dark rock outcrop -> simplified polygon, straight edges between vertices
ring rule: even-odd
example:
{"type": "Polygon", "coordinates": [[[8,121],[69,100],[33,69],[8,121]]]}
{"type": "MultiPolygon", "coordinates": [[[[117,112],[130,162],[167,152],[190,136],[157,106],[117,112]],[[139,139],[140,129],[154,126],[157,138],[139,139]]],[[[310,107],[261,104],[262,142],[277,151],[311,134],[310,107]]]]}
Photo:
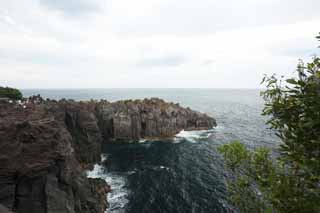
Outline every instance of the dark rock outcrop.
{"type": "Polygon", "coordinates": [[[38,105],[24,109],[19,106],[10,106],[0,106],[1,117],[0,122],[0,203],[9,209],[19,213],[72,213],[76,212],[83,213],[102,213],[106,207],[106,201],[102,202],[101,197],[105,198],[108,188],[104,180],[100,180],[98,185],[95,180],[89,180],[84,174],[82,169],[75,156],[72,137],[65,125],[51,113],[42,105],[38,105]],[[100,188],[99,194],[95,191],[100,188]]]}
{"type": "Polygon", "coordinates": [[[157,98],[150,99],[138,100],[132,101],[130,100],[111,103],[104,101],[97,104],[97,116],[99,120],[99,126],[105,139],[111,138],[118,139],[129,139],[152,138],[171,137],[173,136],[182,130],[203,130],[212,128],[216,125],[216,121],[212,118],[202,113],[194,111],[188,108],[179,107],[179,104],[169,103],[157,98]]]}
{"type": "Polygon", "coordinates": [[[1,208],[20,213],[103,213],[107,206],[106,194],[110,191],[110,187],[106,184],[104,180],[87,178],[84,173],[84,168],[100,161],[102,142],[114,139],[130,139],[172,137],[182,130],[195,130],[210,129],[216,125],[215,120],[205,114],[181,107],[177,104],[168,103],[156,98],[132,101],[120,101],[112,103],[105,101],[76,102],[71,100],[56,101],[52,100],[44,100],[39,96],[35,96],[20,103],[0,103],[0,200],[1,208]]]}
{"type": "Polygon", "coordinates": [[[45,106],[47,112],[51,113],[55,118],[66,125],[66,127],[72,136],[72,143],[75,150],[75,153],[77,160],[83,164],[90,164],[95,163],[100,161],[101,152],[102,136],[100,130],[98,126],[98,121],[95,115],[96,102],[77,102],[69,100],[69,101],[62,100],[58,102],[46,102],[45,106]]]}

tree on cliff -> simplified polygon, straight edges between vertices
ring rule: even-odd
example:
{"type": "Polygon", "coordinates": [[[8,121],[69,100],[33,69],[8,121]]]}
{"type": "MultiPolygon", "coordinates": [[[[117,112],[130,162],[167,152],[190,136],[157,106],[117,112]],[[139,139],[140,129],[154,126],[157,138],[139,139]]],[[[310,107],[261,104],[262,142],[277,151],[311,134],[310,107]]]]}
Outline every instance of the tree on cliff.
{"type": "MultiPolygon", "coordinates": [[[[262,94],[265,101],[265,107],[262,114],[269,117],[268,123],[275,131],[281,142],[279,148],[275,151],[279,153],[279,157],[275,158],[271,158],[271,151],[266,148],[259,148],[255,150],[248,150],[244,145],[239,142],[234,142],[218,147],[224,157],[227,167],[231,170],[232,177],[228,184],[228,190],[230,194],[230,201],[242,212],[311,212],[320,212],[320,207],[319,203],[320,199],[320,57],[314,57],[311,63],[304,64],[302,61],[298,64],[296,76],[288,79],[280,78],[275,75],[263,78],[263,83],[265,83],[267,88],[262,94]]],[[[320,35],[316,37],[320,39],[320,35]]]]}
{"type": "Polygon", "coordinates": [[[18,89],[6,87],[0,87],[0,98],[7,98],[11,99],[18,100],[22,99],[22,94],[18,89]]]}

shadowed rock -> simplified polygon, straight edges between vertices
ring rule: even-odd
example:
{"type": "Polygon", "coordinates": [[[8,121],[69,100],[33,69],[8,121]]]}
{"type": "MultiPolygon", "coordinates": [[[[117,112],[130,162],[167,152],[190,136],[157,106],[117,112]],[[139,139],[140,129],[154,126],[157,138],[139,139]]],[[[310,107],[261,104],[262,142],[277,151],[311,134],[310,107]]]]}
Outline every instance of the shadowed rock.
{"type": "Polygon", "coordinates": [[[64,124],[70,133],[72,137],[72,143],[75,150],[75,154],[78,161],[84,164],[95,163],[100,161],[101,152],[102,136],[100,130],[98,126],[98,121],[95,115],[96,102],[76,102],[71,100],[67,101],[63,100],[58,102],[47,102],[43,105],[46,107],[46,111],[51,113],[57,121],[58,120],[64,124]]]}
{"type": "Polygon", "coordinates": [[[106,195],[108,187],[104,181],[100,179],[99,183],[87,179],[75,156],[72,139],[72,137],[65,125],[51,113],[42,105],[38,105],[24,109],[19,106],[6,105],[8,106],[0,106],[1,117],[0,122],[0,203],[9,209],[19,213],[49,213],[53,212],[66,213],[102,213],[106,207],[106,195]],[[101,197],[105,198],[103,203],[101,197]]]}

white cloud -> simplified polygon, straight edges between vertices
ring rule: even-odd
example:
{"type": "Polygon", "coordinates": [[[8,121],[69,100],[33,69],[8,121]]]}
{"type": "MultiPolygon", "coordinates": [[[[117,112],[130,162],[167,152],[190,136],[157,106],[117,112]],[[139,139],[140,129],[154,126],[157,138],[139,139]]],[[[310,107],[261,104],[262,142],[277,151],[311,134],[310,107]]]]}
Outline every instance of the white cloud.
{"type": "Polygon", "coordinates": [[[248,0],[239,2],[235,0],[223,1],[197,1],[141,0],[137,1],[121,0],[69,1],[57,1],[53,4],[45,0],[32,0],[24,1],[13,0],[0,2],[0,22],[0,84],[24,88],[29,87],[64,88],[145,87],[228,87],[254,88],[259,87],[259,83],[264,73],[292,74],[298,58],[307,58],[317,51],[318,42],[314,38],[320,29],[320,15],[316,9],[320,5],[319,1],[308,0],[303,2],[297,1],[260,1],[248,0]]]}
{"type": "Polygon", "coordinates": [[[77,15],[82,15],[95,12],[100,11],[103,9],[104,4],[102,4],[106,1],[98,0],[67,0],[69,1],[61,0],[53,0],[55,1],[49,0],[40,0],[40,4],[48,8],[49,9],[56,10],[56,11],[64,13],[64,15],[72,15],[70,16],[77,15]]]}

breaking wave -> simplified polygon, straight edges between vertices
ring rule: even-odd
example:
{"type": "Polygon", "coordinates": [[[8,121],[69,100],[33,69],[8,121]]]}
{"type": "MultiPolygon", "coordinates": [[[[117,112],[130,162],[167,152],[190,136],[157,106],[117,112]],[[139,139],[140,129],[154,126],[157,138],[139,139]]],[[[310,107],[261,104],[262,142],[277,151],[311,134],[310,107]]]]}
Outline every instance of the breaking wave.
{"type": "Polygon", "coordinates": [[[196,143],[204,139],[205,139],[209,138],[212,133],[213,135],[214,129],[210,129],[208,130],[203,130],[191,131],[187,131],[183,130],[178,133],[175,137],[174,142],[177,143],[181,142],[185,140],[192,143],[196,143]]]}
{"type": "Polygon", "coordinates": [[[87,177],[92,178],[101,178],[105,180],[111,187],[111,192],[107,194],[107,198],[109,205],[109,206],[106,212],[111,213],[123,213],[126,205],[129,201],[128,199],[129,191],[126,187],[126,181],[127,183],[126,177],[122,174],[121,174],[114,172],[110,172],[106,171],[106,169],[103,165],[103,164],[107,159],[107,155],[102,155],[101,158],[101,163],[97,164],[95,164],[93,170],[89,171],[87,171],[87,177]]]}

